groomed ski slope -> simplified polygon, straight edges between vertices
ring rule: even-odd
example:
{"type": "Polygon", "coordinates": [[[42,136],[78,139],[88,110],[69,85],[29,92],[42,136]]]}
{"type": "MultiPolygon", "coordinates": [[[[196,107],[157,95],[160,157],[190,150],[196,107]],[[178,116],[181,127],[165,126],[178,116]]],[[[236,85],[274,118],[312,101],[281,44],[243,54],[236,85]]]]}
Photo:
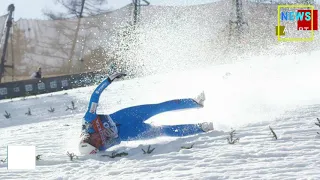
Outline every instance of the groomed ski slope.
{"type": "Polygon", "coordinates": [[[81,123],[91,93],[95,87],[87,87],[34,97],[30,97],[24,100],[20,98],[0,101],[0,110],[3,115],[5,110],[13,115],[11,119],[6,119],[1,114],[0,119],[0,159],[5,159],[7,145],[35,145],[42,160],[38,161],[36,170],[30,171],[10,171],[6,169],[7,163],[0,163],[0,179],[111,179],[169,179],[319,179],[320,155],[320,139],[317,133],[320,128],[315,126],[316,118],[320,116],[320,106],[319,61],[320,51],[297,56],[277,57],[256,57],[229,64],[188,71],[115,82],[102,94],[98,113],[110,113],[125,107],[139,104],[160,102],[174,98],[193,97],[204,90],[207,98],[204,109],[161,114],[147,121],[156,124],[176,124],[209,121],[213,121],[217,131],[181,138],[162,137],[155,139],[141,141],[125,142],[109,150],[106,154],[110,154],[113,150],[128,152],[128,156],[112,159],[107,157],[93,156],[81,156],[73,161],[66,155],[67,151],[78,154],[77,146],[81,123]],[[233,145],[228,144],[226,139],[231,128],[235,129],[241,141],[233,145]],[[141,148],[147,149],[148,145],[156,149],[150,154],[143,154],[141,148]],[[278,136],[278,140],[274,140],[270,134],[269,125],[273,128],[278,136]],[[66,112],[66,106],[71,106],[71,101],[75,102],[76,110],[66,112]],[[180,149],[181,146],[186,146],[194,144],[193,149],[180,149]],[[50,106],[56,109],[54,113],[49,113],[50,106]],[[31,108],[32,116],[24,115],[31,108]]]}

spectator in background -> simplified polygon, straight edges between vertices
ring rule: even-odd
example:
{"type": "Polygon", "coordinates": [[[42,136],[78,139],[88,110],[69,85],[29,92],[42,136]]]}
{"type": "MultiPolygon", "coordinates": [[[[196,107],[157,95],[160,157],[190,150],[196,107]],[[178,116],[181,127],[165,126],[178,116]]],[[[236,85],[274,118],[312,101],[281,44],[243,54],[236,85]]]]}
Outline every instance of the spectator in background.
{"type": "Polygon", "coordinates": [[[31,76],[32,79],[38,79],[42,78],[41,66],[40,68],[39,66],[38,71],[34,72],[31,76]]]}

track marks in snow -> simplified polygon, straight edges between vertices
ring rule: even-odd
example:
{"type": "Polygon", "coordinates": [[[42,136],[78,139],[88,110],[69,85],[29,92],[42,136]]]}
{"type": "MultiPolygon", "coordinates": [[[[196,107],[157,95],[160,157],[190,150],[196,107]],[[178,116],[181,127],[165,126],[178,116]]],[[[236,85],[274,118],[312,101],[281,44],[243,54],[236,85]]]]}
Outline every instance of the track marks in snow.
{"type": "MultiPolygon", "coordinates": [[[[237,130],[237,134],[240,138],[240,142],[233,145],[227,144],[226,138],[229,134],[226,132],[211,132],[183,138],[172,139],[169,141],[158,141],[154,142],[142,141],[141,144],[135,147],[127,148],[124,146],[118,146],[115,150],[126,150],[129,154],[127,157],[111,159],[107,157],[81,157],[73,162],[70,162],[65,154],[65,149],[51,147],[40,140],[49,138],[44,132],[49,130],[55,127],[56,139],[53,139],[53,143],[62,144],[63,132],[70,130],[73,131],[77,123],[70,121],[70,126],[64,126],[56,120],[42,123],[39,127],[29,124],[22,127],[16,127],[6,128],[8,134],[17,136],[18,141],[24,141],[30,137],[37,142],[37,146],[41,152],[45,153],[44,159],[52,159],[37,162],[37,171],[30,173],[20,172],[26,175],[40,178],[40,172],[47,174],[49,179],[77,179],[83,177],[87,179],[95,177],[104,177],[122,179],[146,179],[159,178],[164,179],[168,178],[185,179],[262,179],[266,177],[278,179],[295,179],[303,174],[305,177],[314,178],[320,177],[313,169],[319,168],[319,155],[318,151],[320,144],[313,131],[310,131],[311,126],[301,123],[297,123],[295,118],[285,118],[285,121],[275,121],[271,123],[275,131],[280,135],[279,140],[273,140],[266,123],[253,124],[249,126],[245,126],[237,130]],[[142,154],[141,148],[147,148],[147,144],[156,148],[152,154],[142,154]],[[181,146],[194,144],[193,149],[180,149],[181,146]],[[299,127],[295,130],[288,121],[291,121],[299,127]],[[36,137],[38,133],[44,133],[42,137],[36,137]],[[25,133],[14,133],[18,130],[25,133]],[[60,169],[57,173],[52,169],[60,169]],[[133,174],[138,177],[132,177],[133,174]]],[[[12,176],[8,172],[5,177],[12,176]]],[[[302,114],[304,112],[294,112],[302,114]]],[[[303,115],[299,118],[303,119],[303,115]]]]}

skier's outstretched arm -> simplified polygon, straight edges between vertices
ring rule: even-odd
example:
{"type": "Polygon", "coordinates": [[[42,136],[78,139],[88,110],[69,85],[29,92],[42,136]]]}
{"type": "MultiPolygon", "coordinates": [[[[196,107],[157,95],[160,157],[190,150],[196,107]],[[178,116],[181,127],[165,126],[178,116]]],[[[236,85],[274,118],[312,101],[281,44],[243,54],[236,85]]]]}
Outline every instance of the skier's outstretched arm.
{"type": "Polygon", "coordinates": [[[85,115],[84,118],[84,120],[90,123],[97,117],[96,112],[100,96],[104,89],[105,89],[112,83],[114,79],[119,78],[126,75],[127,74],[121,73],[116,73],[110,76],[101,83],[99,85],[94,91],[91,96],[89,104],[88,110],[85,115]]]}

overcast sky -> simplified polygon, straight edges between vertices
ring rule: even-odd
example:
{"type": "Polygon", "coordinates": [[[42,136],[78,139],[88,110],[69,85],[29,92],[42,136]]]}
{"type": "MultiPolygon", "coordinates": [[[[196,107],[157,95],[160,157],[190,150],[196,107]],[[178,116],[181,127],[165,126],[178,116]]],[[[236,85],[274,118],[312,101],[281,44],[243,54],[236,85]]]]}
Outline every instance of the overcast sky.
{"type": "MultiPolygon", "coordinates": [[[[54,11],[58,11],[60,12],[64,10],[61,6],[55,4],[55,0],[0,0],[1,2],[0,11],[0,15],[6,14],[8,5],[12,4],[12,2],[15,6],[14,16],[15,20],[17,20],[21,18],[28,19],[45,19],[45,18],[42,13],[43,8],[44,9],[50,9],[54,11]]],[[[208,3],[213,2],[218,0],[149,0],[150,3],[156,5],[184,5],[197,4],[208,3]]],[[[109,3],[110,8],[120,8],[132,2],[132,0],[108,0],[108,5],[109,3]]]]}
{"type": "MultiPolygon", "coordinates": [[[[64,10],[62,7],[55,3],[55,0],[0,0],[1,2],[1,7],[0,11],[1,15],[7,13],[7,9],[8,5],[12,4],[16,5],[15,6],[14,16],[16,20],[22,18],[31,19],[29,18],[38,19],[45,19],[42,12],[45,9],[51,9],[51,10],[60,12],[64,10]]],[[[111,7],[121,7],[126,5],[130,3],[132,1],[128,0],[109,0],[108,3],[111,7]]]]}
{"type": "MultiPolygon", "coordinates": [[[[0,12],[0,16],[6,14],[8,5],[13,3],[15,6],[14,18],[17,20],[21,18],[30,19],[47,19],[43,15],[42,11],[45,9],[51,9],[51,10],[60,12],[64,10],[65,9],[55,3],[56,0],[0,0],[1,1],[0,12]]],[[[156,5],[192,5],[197,4],[210,3],[216,1],[220,1],[218,0],[148,0],[151,4],[156,5]]],[[[121,8],[122,7],[132,2],[132,0],[108,0],[108,6],[113,9],[121,8]]],[[[320,0],[316,0],[317,3],[320,3],[320,0]]]]}

